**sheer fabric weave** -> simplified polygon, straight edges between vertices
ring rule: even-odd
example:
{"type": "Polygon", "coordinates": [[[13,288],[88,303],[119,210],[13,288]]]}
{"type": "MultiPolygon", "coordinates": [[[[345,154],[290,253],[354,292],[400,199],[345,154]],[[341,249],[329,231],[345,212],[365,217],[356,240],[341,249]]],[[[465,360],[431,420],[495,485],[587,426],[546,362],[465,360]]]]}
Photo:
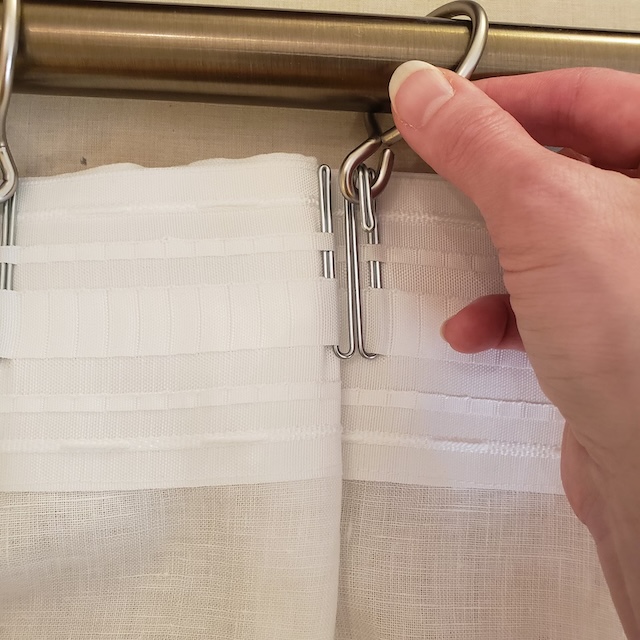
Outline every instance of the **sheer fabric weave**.
{"type": "Polygon", "coordinates": [[[0,293],[0,615],[0,638],[14,640],[99,638],[285,640],[464,639],[623,638],[588,535],[570,513],[559,483],[559,445],[562,423],[540,391],[524,356],[494,352],[475,356],[455,355],[438,337],[439,322],[475,296],[501,290],[500,269],[477,210],[451,187],[434,176],[396,176],[379,203],[381,246],[362,248],[362,260],[382,260],[383,290],[364,292],[367,347],[382,355],[374,361],[339,361],[330,350],[340,334],[339,280],[322,279],[320,251],[335,247],[332,236],[320,233],[315,159],[278,154],[237,161],[219,160],[160,170],[121,165],[55,178],[24,180],[20,190],[18,248],[1,251],[0,260],[15,262],[15,291],[0,293]]]}

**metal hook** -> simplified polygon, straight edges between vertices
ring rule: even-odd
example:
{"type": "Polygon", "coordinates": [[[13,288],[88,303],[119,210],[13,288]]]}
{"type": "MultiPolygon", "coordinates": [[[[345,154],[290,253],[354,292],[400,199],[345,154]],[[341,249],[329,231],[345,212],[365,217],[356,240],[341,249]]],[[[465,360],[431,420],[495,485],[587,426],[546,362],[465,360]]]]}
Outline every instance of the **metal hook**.
{"type": "MultiPolygon", "coordinates": [[[[368,139],[347,155],[341,167],[339,176],[340,188],[344,197],[354,204],[359,204],[359,199],[355,185],[357,168],[368,160],[384,145],[382,134],[368,139]]],[[[394,154],[390,148],[384,148],[376,172],[377,177],[372,189],[372,197],[377,197],[387,185],[392,173],[394,162],[394,154]]]]}
{"type": "MultiPolygon", "coordinates": [[[[359,259],[355,206],[344,198],[344,228],[347,293],[348,345],[344,352],[338,344],[333,346],[334,354],[342,359],[350,359],[357,349],[361,356],[367,359],[373,359],[378,355],[367,352],[364,346],[364,335],[360,286],[359,259]]],[[[320,165],[318,172],[321,220],[321,229],[323,233],[333,233],[331,200],[331,169],[326,165],[320,165]]],[[[375,217],[375,205],[370,196],[370,181],[376,174],[362,165],[358,171],[358,179],[361,183],[360,193],[369,195],[362,202],[363,220],[367,219],[371,224],[371,229],[367,231],[368,244],[378,244],[378,235],[375,217]]],[[[323,250],[323,278],[335,279],[335,256],[333,250],[323,250]]],[[[381,288],[380,265],[379,261],[369,261],[369,269],[370,287],[381,288]]]]}
{"type": "Polygon", "coordinates": [[[15,65],[17,55],[20,20],[20,0],[3,0],[3,16],[2,33],[0,43],[0,70],[1,74],[0,83],[0,169],[2,173],[2,183],[0,187],[0,203],[6,201],[14,194],[17,187],[18,172],[7,142],[6,123],[12,89],[15,65]]]}
{"type": "Polygon", "coordinates": [[[359,196],[360,222],[362,228],[366,233],[371,233],[376,226],[376,222],[374,214],[373,201],[371,191],[371,186],[372,180],[375,180],[375,172],[369,169],[364,165],[360,165],[357,170],[357,187],[359,196]]]}
{"type": "MultiPolygon", "coordinates": [[[[363,358],[371,360],[377,357],[377,354],[367,352],[364,343],[364,333],[362,311],[362,305],[360,285],[359,258],[355,212],[355,208],[353,204],[345,200],[345,201],[351,212],[350,219],[350,231],[349,235],[350,249],[347,247],[347,260],[351,262],[352,284],[352,290],[351,303],[353,308],[351,316],[357,349],[359,353],[363,358]]],[[[370,194],[370,189],[366,186],[369,182],[369,174],[367,168],[362,165],[358,170],[358,180],[362,179],[364,182],[362,189],[370,194]]]]}
{"type": "Polygon", "coordinates": [[[356,310],[360,307],[356,303],[356,295],[358,300],[360,296],[357,257],[357,244],[354,205],[348,201],[344,199],[344,224],[346,267],[347,289],[348,344],[348,350],[342,351],[338,345],[333,347],[335,355],[342,359],[349,359],[354,355],[356,348],[356,310]],[[354,245],[356,250],[356,255],[354,261],[354,245]]]}
{"type": "MultiPolygon", "coordinates": [[[[369,244],[377,243],[377,226],[374,213],[374,207],[371,192],[371,180],[373,172],[364,165],[360,165],[357,170],[358,191],[360,196],[361,227],[366,231],[369,244]]],[[[356,336],[356,342],[358,351],[363,358],[371,360],[378,356],[374,353],[370,353],[365,349],[361,294],[359,285],[353,300],[356,336]]],[[[380,288],[380,265],[378,261],[369,261],[370,273],[370,284],[372,288],[380,288]]],[[[353,258],[355,265],[355,281],[359,284],[359,261],[358,250],[356,241],[353,251],[353,258]]],[[[354,224],[354,235],[355,233],[355,221],[354,224]]]]}
{"type": "MultiPolygon", "coordinates": [[[[329,166],[325,164],[320,166],[318,171],[320,204],[321,214],[321,231],[324,233],[333,234],[333,219],[331,201],[331,170],[329,166]]],[[[333,250],[322,250],[323,264],[323,277],[327,279],[335,279],[335,256],[333,250]]]]}
{"type": "MultiPolygon", "coordinates": [[[[369,284],[372,289],[382,289],[381,266],[380,261],[376,260],[371,260],[369,263],[369,284]]],[[[367,241],[369,245],[379,245],[379,227],[376,218],[376,201],[370,197],[369,199],[372,208],[371,215],[373,222],[373,229],[367,233],[367,241]]],[[[374,170],[369,168],[368,171],[369,183],[372,183],[376,178],[374,170]]]]}
{"type": "MultiPolygon", "coordinates": [[[[354,289],[351,253],[351,220],[349,216],[353,217],[353,209],[347,210],[345,200],[345,244],[347,279],[347,304],[349,345],[347,351],[342,351],[338,345],[333,346],[334,353],[341,359],[348,359],[354,355],[356,348],[354,302],[354,289]]],[[[321,215],[321,232],[333,234],[333,217],[331,199],[331,168],[325,164],[319,167],[318,172],[320,209],[321,215]]],[[[323,264],[323,277],[327,279],[335,279],[335,255],[333,250],[322,250],[323,264]]]]}
{"type": "MultiPolygon", "coordinates": [[[[355,175],[359,166],[371,158],[380,148],[384,147],[376,178],[371,187],[372,198],[377,198],[389,182],[393,166],[393,153],[390,147],[401,139],[401,135],[395,126],[384,132],[377,134],[374,127],[370,128],[375,132],[345,158],[340,171],[340,185],[343,196],[356,205],[360,201],[355,186],[355,175]]],[[[426,18],[454,18],[460,16],[465,16],[471,19],[471,28],[470,41],[456,72],[463,77],[468,78],[476,68],[485,49],[489,28],[487,15],[482,7],[474,0],[456,0],[440,7],[428,14],[426,18]]]]}

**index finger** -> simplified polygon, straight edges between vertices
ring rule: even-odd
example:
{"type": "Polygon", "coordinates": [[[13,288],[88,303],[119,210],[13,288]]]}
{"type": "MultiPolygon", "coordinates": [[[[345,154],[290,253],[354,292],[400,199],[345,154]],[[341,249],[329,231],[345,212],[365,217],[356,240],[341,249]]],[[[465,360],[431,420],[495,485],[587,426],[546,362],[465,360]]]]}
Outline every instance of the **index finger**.
{"type": "Polygon", "coordinates": [[[592,159],[595,164],[604,168],[635,169],[640,166],[640,120],[637,116],[637,106],[640,102],[640,75],[601,68],[575,68],[509,77],[498,77],[479,80],[475,84],[517,120],[538,143],[548,146],[568,147],[592,159]]]}

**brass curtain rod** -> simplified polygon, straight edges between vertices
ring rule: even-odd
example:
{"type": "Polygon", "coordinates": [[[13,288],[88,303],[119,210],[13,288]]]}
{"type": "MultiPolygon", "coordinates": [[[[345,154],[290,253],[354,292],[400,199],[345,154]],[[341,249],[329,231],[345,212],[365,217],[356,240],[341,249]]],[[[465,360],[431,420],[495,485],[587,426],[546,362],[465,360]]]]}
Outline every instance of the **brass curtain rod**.
{"type": "MultiPolygon", "coordinates": [[[[96,1],[24,0],[15,91],[52,94],[120,96],[258,104],[368,111],[388,111],[387,82],[398,64],[409,59],[422,59],[443,67],[454,67],[465,48],[469,29],[449,21],[414,18],[176,5],[160,5],[96,1]]],[[[484,57],[475,77],[523,73],[575,66],[601,66],[640,73],[640,34],[598,31],[492,24],[484,57]]]]}

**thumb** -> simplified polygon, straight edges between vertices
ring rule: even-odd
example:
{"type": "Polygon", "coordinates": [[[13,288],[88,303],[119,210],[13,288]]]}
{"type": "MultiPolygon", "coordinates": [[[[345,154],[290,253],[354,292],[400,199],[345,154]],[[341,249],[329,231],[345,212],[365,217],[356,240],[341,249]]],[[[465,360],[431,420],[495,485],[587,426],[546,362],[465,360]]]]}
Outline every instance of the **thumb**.
{"type": "Polygon", "coordinates": [[[423,62],[413,61],[399,66],[391,78],[389,89],[395,123],[407,143],[439,174],[455,185],[475,202],[484,216],[495,244],[501,249],[516,250],[532,244],[539,236],[547,237],[562,222],[560,216],[541,216],[540,212],[558,211],[559,207],[576,204],[567,200],[577,191],[569,187],[579,183],[576,168],[580,163],[558,155],[535,142],[517,121],[475,85],[452,72],[439,69],[423,62]]]}

